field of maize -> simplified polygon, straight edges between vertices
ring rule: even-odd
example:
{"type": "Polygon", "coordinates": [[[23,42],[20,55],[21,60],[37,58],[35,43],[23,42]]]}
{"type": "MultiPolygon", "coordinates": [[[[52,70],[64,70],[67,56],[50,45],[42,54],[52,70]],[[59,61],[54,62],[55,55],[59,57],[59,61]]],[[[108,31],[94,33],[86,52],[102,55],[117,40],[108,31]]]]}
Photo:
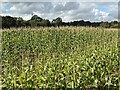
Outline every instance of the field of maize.
{"type": "Polygon", "coordinates": [[[119,78],[120,72],[120,62],[118,59],[118,49],[117,45],[118,39],[118,32],[117,30],[113,30],[101,28],[74,27],[54,27],[44,28],[40,27],[42,28],[13,28],[10,30],[6,29],[1,31],[1,54],[2,58],[1,62],[2,66],[1,79],[3,88],[7,87],[8,88],[103,88],[111,88],[118,89],[120,84],[119,78]]]}

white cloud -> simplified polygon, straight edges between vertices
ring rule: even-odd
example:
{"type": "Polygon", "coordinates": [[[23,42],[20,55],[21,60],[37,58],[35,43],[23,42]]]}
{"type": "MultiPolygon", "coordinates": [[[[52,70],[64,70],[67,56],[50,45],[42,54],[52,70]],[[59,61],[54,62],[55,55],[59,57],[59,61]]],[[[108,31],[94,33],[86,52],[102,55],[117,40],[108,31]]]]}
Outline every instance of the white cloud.
{"type": "MultiPolygon", "coordinates": [[[[22,18],[26,20],[31,18],[32,14],[33,13],[43,18],[52,20],[53,19],[58,17],[62,17],[63,21],[68,21],[79,20],[84,19],[82,20],[99,21],[107,21],[116,20],[117,18],[117,3],[102,3],[104,2],[98,3],[91,3],[85,2],[87,3],[83,2],[85,3],[79,2],[46,2],[34,3],[30,2],[24,3],[17,3],[13,2],[15,3],[10,2],[12,3],[7,3],[10,7],[11,8],[7,11],[6,12],[4,8],[3,14],[5,15],[18,16],[24,17],[22,18]],[[105,8],[107,10],[100,10],[101,8],[105,8]]],[[[6,4],[5,2],[4,4],[6,4]]]]}
{"type": "Polygon", "coordinates": [[[95,20],[98,21],[108,21],[109,17],[109,13],[101,11],[97,9],[93,9],[93,11],[91,12],[93,12],[95,16],[95,20]]]}
{"type": "Polygon", "coordinates": [[[16,6],[15,8],[14,6],[10,8],[10,11],[15,11],[16,10],[16,6]]]}
{"type": "Polygon", "coordinates": [[[32,15],[29,15],[25,14],[27,15],[22,16],[24,20],[28,20],[31,19],[32,15]]]}

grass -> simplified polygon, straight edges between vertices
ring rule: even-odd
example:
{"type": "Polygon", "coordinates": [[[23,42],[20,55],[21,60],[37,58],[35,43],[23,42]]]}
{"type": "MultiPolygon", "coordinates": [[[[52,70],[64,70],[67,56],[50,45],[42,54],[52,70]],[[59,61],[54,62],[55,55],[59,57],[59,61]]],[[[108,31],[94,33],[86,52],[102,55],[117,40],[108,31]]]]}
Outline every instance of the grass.
{"type": "Polygon", "coordinates": [[[53,28],[23,28],[7,30],[2,31],[2,62],[1,62],[3,66],[2,73],[2,83],[4,87],[13,88],[64,88],[90,88],[92,87],[97,88],[102,87],[100,88],[108,87],[106,88],[114,87],[118,86],[119,82],[119,74],[120,76],[119,65],[120,61],[118,59],[118,49],[117,45],[118,31],[116,30],[109,30],[101,28],[97,28],[77,27],[61,27],[57,28],[51,27],[53,28]]]}

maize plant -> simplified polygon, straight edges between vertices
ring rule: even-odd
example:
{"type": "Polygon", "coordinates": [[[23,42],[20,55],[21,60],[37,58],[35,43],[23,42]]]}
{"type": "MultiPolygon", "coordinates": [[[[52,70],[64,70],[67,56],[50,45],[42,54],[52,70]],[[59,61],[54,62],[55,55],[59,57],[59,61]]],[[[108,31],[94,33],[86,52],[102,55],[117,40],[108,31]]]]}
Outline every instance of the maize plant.
{"type": "Polygon", "coordinates": [[[1,31],[1,36],[2,40],[1,45],[1,57],[2,59],[0,63],[2,64],[1,80],[2,84],[2,88],[11,88],[9,89],[16,88],[67,88],[74,88],[72,89],[79,88],[100,88],[104,89],[105,88],[109,88],[118,89],[119,84],[120,66],[120,62],[118,59],[118,49],[117,45],[118,39],[118,31],[109,29],[107,30],[103,28],[99,28],[77,27],[54,27],[44,28],[40,27],[42,28],[17,28],[19,29],[14,28],[8,29],[1,31]]]}

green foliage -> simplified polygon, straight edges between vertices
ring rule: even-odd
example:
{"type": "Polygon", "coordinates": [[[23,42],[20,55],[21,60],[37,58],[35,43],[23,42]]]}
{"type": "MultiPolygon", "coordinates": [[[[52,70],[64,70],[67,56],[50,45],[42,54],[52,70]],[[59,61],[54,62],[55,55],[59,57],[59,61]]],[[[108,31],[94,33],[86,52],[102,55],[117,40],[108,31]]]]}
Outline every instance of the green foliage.
{"type": "Polygon", "coordinates": [[[58,17],[59,18],[53,19],[52,24],[56,26],[61,26],[62,24],[62,18],[58,17]]]}
{"type": "Polygon", "coordinates": [[[113,21],[115,22],[111,22],[111,28],[118,28],[119,24],[117,21],[113,21]]]}
{"type": "Polygon", "coordinates": [[[90,87],[97,88],[102,87],[102,88],[106,87],[108,88],[118,86],[119,81],[118,81],[120,73],[119,69],[119,65],[120,61],[118,59],[117,36],[117,31],[97,29],[93,28],[66,27],[60,28],[62,27],[58,28],[34,28],[34,30],[30,28],[27,29],[21,28],[21,30],[14,31],[3,31],[2,34],[2,63],[3,67],[2,74],[2,84],[7,87],[10,88],[92,88],[90,87]]]}
{"type": "Polygon", "coordinates": [[[81,26],[96,27],[111,28],[118,28],[120,25],[119,26],[120,22],[116,21],[108,22],[93,22],[81,20],[68,22],[64,22],[63,23],[62,18],[58,17],[58,18],[52,20],[52,22],[51,22],[47,19],[43,19],[40,17],[36,15],[33,15],[30,20],[24,21],[26,20],[24,20],[20,17],[3,16],[0,16],[0,18],[2,21],[2,28],[6,28],[17,27],[37,27],[44,26],[42,27],[48,26],[46,27],[52,26],[56,27],[56,26],[60,27],[58,26],[81,26]]]}
{"type": "Polygon", "coordinates": [[[50,21],[48,20],[42,20],[41,22],[37,22],[37,26],[50,26],[50,21]]]}
{"type": "Polygon", "coordinates": [[[18,20],[14,17],[8,16],[4,17],[2,17],[2,26],[5,28],[15,27],[16,25],[16,20],[18,20]]]}
{"type": "Polygon", "coordinates": [[[35,15],[31,17],[31,20],[40,21],[42,21],[42,18],[38,17],[40,16],[35,15]]]}
{"type": "Polygon", "coordinates": [[[31,27],[36,27],[38,22],[37,22],[34,20],[30,20],[31,27]]]}
{"type": "Polygon", "coordinates": [[[17,27],[20,27],[25,26],[25,21],[20,17],[18,17],[16,21],[17,27]]]}
{"type": "Polygon", "coordinates": [[[106,22],[103,22],[99,25],[104,28],[109,28],[110,27],[110,23],[106,22]]]}

